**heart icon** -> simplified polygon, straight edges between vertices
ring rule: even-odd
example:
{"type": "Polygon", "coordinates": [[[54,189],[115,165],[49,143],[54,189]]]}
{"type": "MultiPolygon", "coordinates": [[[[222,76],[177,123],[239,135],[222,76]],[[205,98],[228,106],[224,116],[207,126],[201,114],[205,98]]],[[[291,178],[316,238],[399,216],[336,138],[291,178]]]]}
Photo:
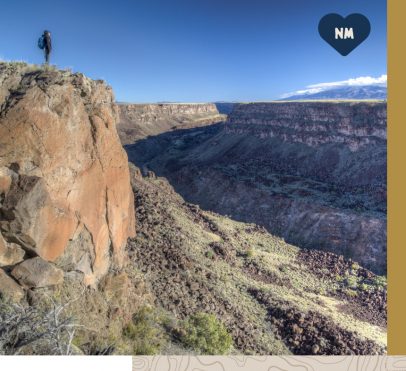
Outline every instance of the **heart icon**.
{"type": "Polygon", "coordinates": [[[371,28],[370,22],[364,15],[355,13],[347,16],[345,18],[338,14],[332,13],[325,16],[320,20],[318,28],[320,36],[329,44],[342,55],[345,56],[351,52],[365,40],[369,36],[371,28]]]}

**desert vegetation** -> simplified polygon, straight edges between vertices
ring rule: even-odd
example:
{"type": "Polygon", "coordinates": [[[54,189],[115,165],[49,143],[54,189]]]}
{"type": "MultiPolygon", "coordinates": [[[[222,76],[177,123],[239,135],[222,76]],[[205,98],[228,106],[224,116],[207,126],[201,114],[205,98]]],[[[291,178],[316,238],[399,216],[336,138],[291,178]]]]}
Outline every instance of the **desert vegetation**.
{"type": "Polygon", "coordinates": [[[42,354],[49,355],[70,355],[75,353],[75,348],[73,342],[77,328],[81,326],[75,322],[74,318],[67,314],[67,308],[70,303],[62,304],[56,302],[50,298],[49,304],[31,306],[8,302],[3,299],[0,303],[0,355],[42,354]]]}

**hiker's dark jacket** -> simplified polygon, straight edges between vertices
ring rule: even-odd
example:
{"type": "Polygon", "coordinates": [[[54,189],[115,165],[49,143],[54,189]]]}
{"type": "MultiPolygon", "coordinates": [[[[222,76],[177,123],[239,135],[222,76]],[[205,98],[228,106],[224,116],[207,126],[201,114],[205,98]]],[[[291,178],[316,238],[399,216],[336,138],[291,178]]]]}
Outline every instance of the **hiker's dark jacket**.
{"type": "Polygon", "coordinates": [[[45,44],[45,48],[48,53],[50,53],[52,49],[51,38],[52,37],[48,34],[45,34],[44,37],[45,44]]]}

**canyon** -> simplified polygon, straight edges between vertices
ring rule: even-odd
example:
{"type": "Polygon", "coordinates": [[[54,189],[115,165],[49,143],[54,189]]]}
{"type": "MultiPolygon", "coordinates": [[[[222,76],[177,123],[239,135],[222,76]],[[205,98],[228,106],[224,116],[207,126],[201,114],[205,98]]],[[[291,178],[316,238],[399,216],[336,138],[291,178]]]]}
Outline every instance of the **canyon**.
{"type": "Polygon", "coordinates": [[[211,315],[230,337],[229,354],[336,354],[384,354],[386,350],[387,303],[386,278],[377,274],[383,271],[386,187],[386,106],[380,103],[248,104],[116,104],[111,86],[100,80],[92,80],[80,73],[17,62],[0,62],[0,354],[74,354],[89,355],[126,354],[208,354],[187,341],[188,324],[196,313],[211,315]],[[60,323],[73,323],[69,334],[58,329],[58,342],[69,344],[62,353],[48,333],[43,333],[55,308],[68,311],[60,323]],[[29,328],[8,322],[15,310],[21,323],[28,317],[29,328]]]}
{"type": "Polygon", "coordinates": [[[225,120],[226,115],[220,113],[215,104],[183,103],[141,104],[130,104],[120,103],[118,106],[120,116],[120,120],[118,124],[120,138],[123,144],[129,144],[148,136],[154,136],[165,132],[208,125],[225,120]]]}
{"type": "Polygon", "coordinates": [[[386,273],[386,102],[286,102],[237,104],[224,123],[162,134],[151,138],[145,138],[125,147],[131,160],[145,172],[149,170],[167,178],[178,192],[188,201],[240,221],[251,222],[264,226],[269,231],[300,247],[330,251],[354,260],[380,274],[386,273]]]}

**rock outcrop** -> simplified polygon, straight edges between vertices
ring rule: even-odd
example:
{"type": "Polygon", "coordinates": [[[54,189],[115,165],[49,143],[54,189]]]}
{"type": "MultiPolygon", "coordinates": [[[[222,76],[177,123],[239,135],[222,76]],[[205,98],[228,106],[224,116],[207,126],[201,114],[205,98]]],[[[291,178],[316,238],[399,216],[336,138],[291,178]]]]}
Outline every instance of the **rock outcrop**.
{"type": "Polygon", "coordinates": [[[11,273],[12,276],[19,282],[21,286],[28,288],[33,288],[53,286],[61,284],[63,281],[64,276],[64,272],[60,269],[56,267],[51,263],[47,262],[39,257],[34,258],[25,260],[25,261],[15,267],[11,273]]]}
{"type": "Polygon", "coordinates": [[[148,136],[157,135],[164,132],[175,130],[208,125],[216,122],[220,122],[226,120],[226,115],[220,114],[215,104],[205,103],[184,103],[180,104],[174,103],[152,104],[130,104],[120,103],[118,107],[120,114],[120,121],[118,125],[118,129],[121,141],[125,145],[133,143],[138,140],[148,136]]]}
{"type": "Polygon", "coordinates": [[[93,81],[78,73],[45,69],[14,63],[0,63],[0,234],[0,263],[12,265],[21,260],[21,248],[25,253],[25,258],[39,257],[45,261],[53,262],[83,273],[85,283],[93,284],[107,272],[110,266],[120,266],[124,258],[124,249],[128,237],[135,235],[133,195],[131,191],[127,157],[120,143],[116,129],[117,112],[111,88],[101,81],[93,81]]]}
{"type": "Polygon", "coordinates": [[[11,266],[16,264],[20,262],[24,259],[25,253],[25,252],[18,244],[12,243],[7,243],[4,239],[0,233],[0,267],[7,266],[11,266]]]}
{"type": "Polygon", "coordinates": [[[6,274],[4,270],[0,268],[0,298],[2,299],[14,301],[20,301],[24,296],[24,291],[19,284],[6,274]]]}
{"type": "Polygon", "coordinates": [[[178,192],[188,201],[240,221],[253,222],[266,227],[269,231],[300,247],[331,251],[353,259],[378,273],[386,273],[386,104],[379,102],[280,102],[276,103],[256,103],[235,105],[225,124],[164,134],[126,147],[131,160],[143,170],[152,170],[159,175],[167,177],[178,192]]]}

